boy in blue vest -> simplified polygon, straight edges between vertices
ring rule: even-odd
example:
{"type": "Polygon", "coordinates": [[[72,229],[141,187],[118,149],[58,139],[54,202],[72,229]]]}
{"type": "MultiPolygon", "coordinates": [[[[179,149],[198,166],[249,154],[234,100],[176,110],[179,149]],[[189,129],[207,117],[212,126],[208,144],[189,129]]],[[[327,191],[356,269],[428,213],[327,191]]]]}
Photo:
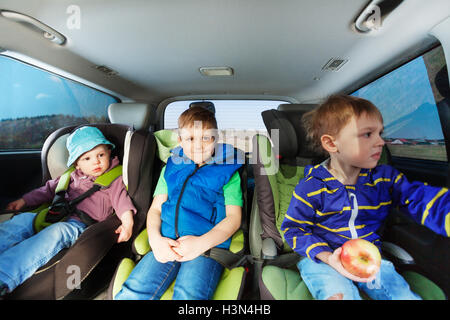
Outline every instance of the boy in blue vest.
{"type": "Polygon", "coordinates": [[[152,251],[142,258],[130,275],[115,299],[129,299],[133,300],[152,299],[159,299],[176,278],[173,296],[173,300],[206,300],[212,297],[224,268],[216,261],[201,254],[211,248],[216,247],[228,249],[231,241],[231,237],[240,227],[241,220],[242,194],[238,170],[244,162],[244,154],[230,145],[216,143],[217,136],[217,123],[213,113],[202,107],[192,107],[181,114],[178,120],[180,146],[172,150],[172,154],[161,173],[147,217],[147,231],[152,251]]]}
{"type": "Polygon", "coordinates": [[[301,260],[298,265],[302,278],[315,299],[361,299],[358,288],[366,292],[373,299],[394,300],[421,299],[411,291],[407,283],[395,270],[391,262],[382,260],[380,269],[376,276],[369,278],[360,278],[353,275],[343,268],[340,258],[341,246],[350,239],[362,238],[380,246],[381,243],[377,231],[384,222],[392,207],[397,206],[419,223],[444,236],[450,236],[450,194],[447,188],[430,186],[420,182],[411,182],[393,167],[386,165],[377,165],[385,142],[381,136],[383,129],[383,121],[380,111],[370,102],[360,98],[339,95],[331,97],[318,108],[305,115],[303,120],[310,139],[316,149],[320,148],[328,153],[329,159],[317,166],[305,166],[305,177],[297,185],[281,227],[286,241],[295,251],[306,258],[301,260]]]}

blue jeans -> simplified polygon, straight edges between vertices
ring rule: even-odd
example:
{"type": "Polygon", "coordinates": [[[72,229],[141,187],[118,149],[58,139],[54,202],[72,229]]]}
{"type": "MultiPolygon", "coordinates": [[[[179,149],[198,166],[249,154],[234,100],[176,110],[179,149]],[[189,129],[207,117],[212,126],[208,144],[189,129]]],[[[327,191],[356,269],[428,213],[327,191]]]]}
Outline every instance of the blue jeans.
{"type": "Polygon", "coordinates": [[[369,283],[364,283],[354,282],[338,273],[338,272],[327,264],[322,262],[317,263],[310,259],[304,258],[297,265],[300,271],[303,280],[315,299],[325,300],[339,293],[343,295],[343,300],[361,300],[358,289],[364,291],[371,299],[378,300],[421,300],[419,296],[411,291],[408,284],[401,275],[396,272],[392,263],[386,260],[382,260],[379,273],[374,281],[369,283]]]}
{"type": "Polygon", "coordinates": [[[154,257],[153,251],[144,256],[139,262],[123,285],[122,289],[115,297],[116,300],[143,300],[147,299],[156,300],[160,299],[164,293],[176,278],[172,300],[207,300],[212,298],[222,273],[223,267],[213,259],[202,256],[200,256],[190,261],[182,262],[175,262],[160,263],[154,257]]]}
{"type": "Polygon", "coordinates": [[[13,290],[27,279],[33,275],[35,271],[45,264],[62,249],[72,246],[87,226],[78,220],[70,219],[65,222],[54,223],[36,234],[33,229],[33,220],[36,214],[28,212],[19,214],[10,219],[0,224],[0,283],[6,284],[10,293],[13,290]]]}

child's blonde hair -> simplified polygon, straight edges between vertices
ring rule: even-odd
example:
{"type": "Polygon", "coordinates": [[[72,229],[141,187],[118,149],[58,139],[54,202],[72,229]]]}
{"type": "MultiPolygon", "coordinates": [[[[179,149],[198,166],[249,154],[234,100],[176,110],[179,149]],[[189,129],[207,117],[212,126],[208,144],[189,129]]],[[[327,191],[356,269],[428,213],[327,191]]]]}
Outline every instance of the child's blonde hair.
{"type": "Polygon", "coordinates": [[[188,109],[183,112],[178,119],[178,128],[188,128],[194,126],[194,122],[201,121],[203,129],[217,129],[217,122],[214,113],[204,108],[199,106],[195,106],[188,109]]]}
{"type": "Polygon", "coordinates": [[[327,134],[335,137],[340,131],[350,120],[354,116],[358,118],[363,114],[365,114],[370,117],[376,117],[383,123],[383,119],[381,113],[370,101],[357,97],[345,95],[332,95],[323,103],[317,108],[303,115],[302,119],[303,125],[307,133],[307,137],[311,142],[313,150],[323,154],[327,152],[322,148],[321,139],[322,135],[327,134]]]}

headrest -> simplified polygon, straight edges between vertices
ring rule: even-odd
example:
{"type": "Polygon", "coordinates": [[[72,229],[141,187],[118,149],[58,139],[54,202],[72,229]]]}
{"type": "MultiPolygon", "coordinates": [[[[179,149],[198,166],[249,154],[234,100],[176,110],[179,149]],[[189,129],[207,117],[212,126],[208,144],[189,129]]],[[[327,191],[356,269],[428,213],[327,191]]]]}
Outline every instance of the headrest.
{"type": "Polygon", "coordinates": [[[279,155],[285,158],[291,158],[296,156],[298,151],[298,141],[296,132],[292,124],[285,113],[274,109],[270,109],[262,112],[263,121],[269,134],[272,139],[273,143],[278,147],[279,155]],[[279,133],[277,138],[276,133],[279,133]]]}
{"type": "Polygon", "coordinates": [[[268,131],[269,135],[271,135],[273,143],[277,143],[276,139],[273,139],[271,130],[275,129],[279,129],[278,145],[280,160],[303,158],[314,159],[322,157],[312,150],[307,142],[306,133],[301,121],[302,115],[316,107],[314,104],[283,104],[278,107],[278,110],[273,109],[264,111],[262,113],[263,120],[268,131]]]}
{"type": "Polygon", "coordinates": [[[141,129],[148,129],[152,120],[156,119],[155,111],[153,107],[148,104],[142,103],[113,103],[108,106],[108,115],[111,123],[124,124],[135,128],[136,130],[141,129]]]}
{"type": "Polygon", "coordinates": [[[156,139],[158,156],[160,160],[166,163],[171,154],[171,150],[179,144],[178,139],[177,140],[178,135],[176,131],[170,130],[164,129],[166,130],[161,130],[154,132],[154,135],[156,139]]]}
{"type": "Polygon", "coordinates": [[[195,102],[191,102],[189,106],[189,108],[196,107],[200,107],[204,108],[208,110],[214,114],[216,113],[215,105],[212,102],[208,101],[197,101],[195,102]]]}

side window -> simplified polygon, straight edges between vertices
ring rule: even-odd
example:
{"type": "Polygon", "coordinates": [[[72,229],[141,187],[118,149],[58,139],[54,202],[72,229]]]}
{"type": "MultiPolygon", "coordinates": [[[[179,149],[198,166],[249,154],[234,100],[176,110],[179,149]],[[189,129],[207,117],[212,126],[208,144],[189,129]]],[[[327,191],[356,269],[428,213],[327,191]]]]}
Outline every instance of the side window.
{"type": "Polygon", "coordinates": [[[7,151],[13,150],[40,149],[49,134],[60,127],[71,125],[78,125],[97,122],[108,122],[107,109],[108,105],[118,101],[113,97],[84,85],[48,72],[8,57],[0,55],[0,150],[7,151]]]}
{"type": "MultiPolygon", "coordinates": [[[[252,137],[256,134],[262,134],[267,135],[267,131],[263,122],[261,115],[262,110],[275,109],[281,104],[288,103],[284,101],[260,100],[207,100],[214,103],[216,112],[216,116],[219,132],[219,142],[228,143],[246,152],[252,152],[252,137]]],[[[164,116],[164,128],[174,130],[178,128],[177,120],[181,113],[189,108],[190,103],[199,100],[193,100],[189,101],[179,101],[170,103],[166,108],[164,116]]]]}
{"type": "Polygon", "coordinates": [[[374,103],[379,109],[383,115],[385,128],[384,138],[392,156],[441,161],[447,162],[445,142],[437,108],[438,104],[444,99],[436,85],[436,77],[446,71],[446,64],[443,49],[439,46],[420,56],[356,91],[352,95],[364,98],[374,103]]]}

